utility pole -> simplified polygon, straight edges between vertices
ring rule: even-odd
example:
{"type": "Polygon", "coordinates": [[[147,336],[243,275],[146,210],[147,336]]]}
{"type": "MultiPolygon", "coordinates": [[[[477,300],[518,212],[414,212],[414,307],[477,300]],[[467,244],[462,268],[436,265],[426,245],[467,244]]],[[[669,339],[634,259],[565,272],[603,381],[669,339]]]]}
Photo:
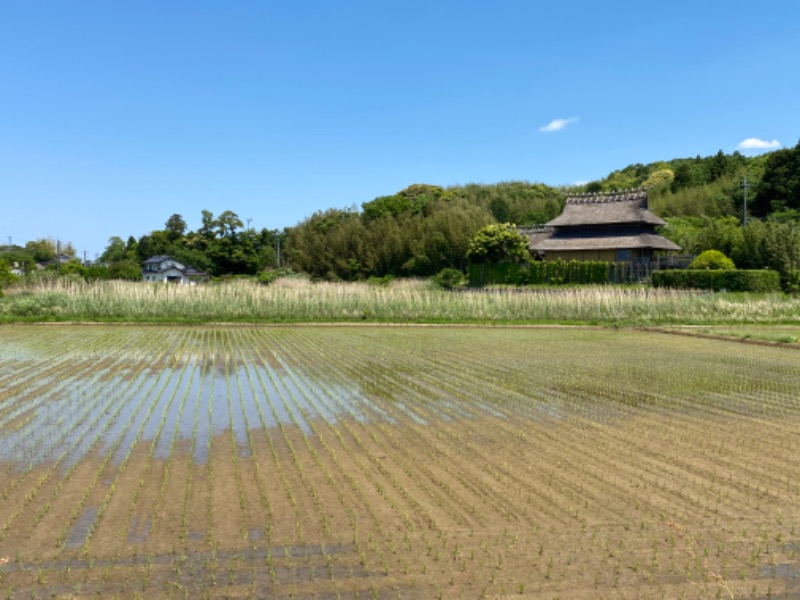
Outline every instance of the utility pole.
{"type": "Polygon", "coordinates": [[[743,213],[743,226],[747,227],[747,192],[749,185],[747,179],[747,175],[745,172],[744,181],[741,185],[743,189],[744,194],[743,213]]]}

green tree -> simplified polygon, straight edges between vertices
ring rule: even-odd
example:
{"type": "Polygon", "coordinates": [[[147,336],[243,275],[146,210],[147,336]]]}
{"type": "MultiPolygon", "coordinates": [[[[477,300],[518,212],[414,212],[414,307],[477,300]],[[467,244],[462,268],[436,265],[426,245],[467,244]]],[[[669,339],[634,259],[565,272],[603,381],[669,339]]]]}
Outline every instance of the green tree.
{"type": "Polygon", "coordinates": [[[780,212],[790,210],[800,210],[800,142],[794,148],[779,150],[770,154],[766,162],[765,168],[753,202],[750,207],[751,212],[756,216],[766,216],[773,212],[780,212]]]}
{"type": "Polygon", "coordinates": [[[130,259],[125,259],[112,263],[108,268],[108,278],[138,281],[142,279],[141,265],[137,261],[130,259]]]}
{"type": "Polygon", "coordinates": [[[476,233],[469,246],[467,256],[472,263],[491,263],[510,262],[515,263],[530,260],[527,238],[519,233],[514,225],[507,223],[502,224],[494,224],[485,226],[476,233]]]}
{"type": "Polygon", "coordinates": [[[165,225],[165,229],[170,240],[175,241],[183,237],[187,229],[187,225],[181,214],[174,214],[170,216],[165,225]]]}
{"type": "Polygon", "coordinates": [[[717,250],[707,250],[699,255],[689,266],[690,269],[697,270],[728,270],[735,269],[735,265],[731,259],[721,252],[717,250]]]}
{"type": "Polygon", "coordinates": [[[643,187],[648,188],[658,188],[670,186],[675,177],[674,172],[668,168],[663,169],[652,172],[642,184],[643,187]]]}
{"type": "Polygon", "coordinates": [[[236,236],[237,230],[243,228],[243,223],[239,217],[235,212],[226,209],[215,221],[215,223],[219,237],[223,237],[232,238],[236,236]]]}
{"type": "Polygon", "coordinates": [[[12,273],[10,267],[4,260],[0,260],[0,296],[2,296],[4,288],[9,286],[17,280],[17,276],[12,273]]]}
{"type": "Polygon", "coordinates": [[[108,241],[108,243],[104,251],[100,257],[100,261],[105,262],[113,262],[122,260],[128,257],[126,244],[120,237],[112,236],[108,241]]]}
{"type": "Polygon", "coordinates": [[[784,223],[771,220],[767,222],[764,240],[765,253],[767,262],[766,266],[779,272],[784,287],[800,268],[800,224],[794,223],[784,223]]]}
{"type": "Polygon", "coordinates": [[[671,190],[674,192],[687,187],[693,183],[692,178],[692,173],[690,165],[686,162],[681,162],[675,170],[672,182],[671,183],[671,190]]]}
{"type": "Polygon", "coordinates": [[[41,238],[34,241],[27,242],[25,248],[32,256],[35,262],[40,263],[54,260],[56,256],[56,244],[54,240],[50,239],[41,238]]]}

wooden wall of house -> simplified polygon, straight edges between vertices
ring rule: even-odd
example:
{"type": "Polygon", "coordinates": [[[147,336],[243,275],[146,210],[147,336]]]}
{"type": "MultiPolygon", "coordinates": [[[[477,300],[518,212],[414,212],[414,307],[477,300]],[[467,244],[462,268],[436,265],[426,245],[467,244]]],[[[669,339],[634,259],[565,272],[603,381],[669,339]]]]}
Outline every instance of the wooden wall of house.
{"type": "Polygon", "coordinates": [[[616,250],[581,250],[579,251],[563,251],[545,252],[544,260],[556,260],[560,259],[568,262],[572,260],[585,261],[591,261],[616,262],[616,250]]]}
{"type": "Polygon", "coordinates": [[[560,259],[568,262],[572,260],[583,261],[622,262],[644,258],[651,256],[652,252],[648,249],[630,249],[624,258],[614,249],[609,250],[587,250],[565,251],[558,251],[546,252],[544,256],[544,260],[556,260],[560,259]]]}

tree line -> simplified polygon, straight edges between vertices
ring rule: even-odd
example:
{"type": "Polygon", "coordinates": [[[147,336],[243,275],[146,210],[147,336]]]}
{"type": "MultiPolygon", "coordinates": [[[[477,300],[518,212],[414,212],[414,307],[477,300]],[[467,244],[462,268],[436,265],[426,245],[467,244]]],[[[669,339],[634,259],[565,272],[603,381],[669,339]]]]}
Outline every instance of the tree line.
{"type": "MultiPolygon", "coordinates": [[[[596,192],[648,187],[651,209],[667,221],[663,234],[683,247],[684,253],[693,254],[712,249],[724,251],[742,268],[774,268],[784,275],[800,268],[800,143],[796,146],[753,157],[735,153],[631,165],[583,186],[561,188],[521,181],[443,187],[429,184],[414,184],[394,194],[364,202],[359,209],[330,209],[317,212],[285,231],[246,228],[235,212],[227,210],[218,215],[203,209],[200,228],[190,232],[182,215],[172,214],[162,228],[138,237],[111,237],[91,276],[140,279],[142,261],[156,255],[169,255],[215,277],[230,275],[257,275],[282,266],[317,278],[349,280],[391,276],[431,276],[445,269],[466,270],[470,243],[481,228],[493,224],[541,225],[559,215],[569,193],[596,192]]],[[[21,247],[0,247],[0,259],[9,264],[23,260],[40,262],[55,258],[52,240],[38,240],[21,247]]],[[[77,261],[72,266],[58,263],[51,268],[77,272],[88,269],[77,261]]],[[[64,250],[74,253],[70,245],[63,245],[64,250]]]]}

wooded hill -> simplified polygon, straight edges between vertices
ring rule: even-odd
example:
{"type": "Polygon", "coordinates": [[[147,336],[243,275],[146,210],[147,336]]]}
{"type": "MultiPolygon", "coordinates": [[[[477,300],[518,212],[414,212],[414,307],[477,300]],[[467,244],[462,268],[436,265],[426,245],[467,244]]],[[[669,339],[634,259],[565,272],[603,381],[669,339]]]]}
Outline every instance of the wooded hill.
{"type": "Polygon", "coordinates": [[[800,143],[796,147],[749,158],[737,152],[630,165],[586,186],[559,188],[521,181],[446,187],[415,184],[391,196],[380,197],[363,204],[360,211],[332,209],[316,213],[288,231],[287,254],[290,267],[324,279],[357,279],[371,276],[402,275],[430,276],[445,268],[464,269],[469,241],[480,227],[495,222],[510,222],[519,225],[541,225],[561,213],[566,194],[607,191],[648,187],[651,209],[668,221],[663,234],[682,246],[685,252],[695,254],[707,249],[719,249],[733,258],[739,266],[750,268],[774,267],[784,273],[800,267],[800,143]],[[746,193],[748,229],[743,228],[746,193]]]}

